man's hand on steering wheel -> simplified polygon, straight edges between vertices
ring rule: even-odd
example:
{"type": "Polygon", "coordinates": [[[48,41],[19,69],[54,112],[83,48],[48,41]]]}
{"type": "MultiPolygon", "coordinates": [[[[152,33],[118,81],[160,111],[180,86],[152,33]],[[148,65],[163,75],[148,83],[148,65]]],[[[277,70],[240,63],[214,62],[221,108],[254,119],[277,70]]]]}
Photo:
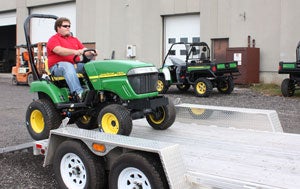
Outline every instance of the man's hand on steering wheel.
{"type": "Polygon", "coordinates": [[[95,55],[96,57],[98,54],[97,55],[97,50],[95,49],[88,49],[86,48],[84,49],[77,50],[73,59],[75,63],[86,63],[93,59],[95,55]],[[81,57],[79,60],[78,57],[81,57]]]}

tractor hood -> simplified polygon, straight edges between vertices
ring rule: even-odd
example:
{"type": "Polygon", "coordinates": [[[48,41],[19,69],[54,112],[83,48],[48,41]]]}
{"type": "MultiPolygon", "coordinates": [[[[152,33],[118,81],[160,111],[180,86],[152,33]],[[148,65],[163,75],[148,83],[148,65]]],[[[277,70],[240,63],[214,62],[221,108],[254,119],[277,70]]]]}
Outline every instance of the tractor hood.
{"type": "Polygon", "coordinates": [[[150,72],[157,71],[153,64],[138,61],[124,60],[104,60],[102,61],[96,61],[90,62],[85,65],[85,69],[89,78],[92,79],[105,78],[109,77],[124,76],[131,73],[132,74],[139,74],[133,70],[138,70],[133,68],[140,68],[139,70],[140,70],[144,72],[150,72]]]}
{"type": "Polygon", "coordinates": [[[126,60],[104,60],[102,61],[95,61],[86,63],[84,67],[90,82],[95,90],[109,91],[115,93],[123,99],[135,99],[148,97],[157,95],[156,85],[158,74],[158,69],[152,64],[147,63],[138,61],[126,60]]]}

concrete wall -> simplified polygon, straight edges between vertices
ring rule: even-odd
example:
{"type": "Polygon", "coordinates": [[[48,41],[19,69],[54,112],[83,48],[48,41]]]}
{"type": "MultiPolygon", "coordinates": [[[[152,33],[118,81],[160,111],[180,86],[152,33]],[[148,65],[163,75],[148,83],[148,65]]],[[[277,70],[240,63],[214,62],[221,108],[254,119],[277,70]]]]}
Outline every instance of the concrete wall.
{"type": "MultiPolygon", "coordinates": [[[[250,35],[256,42],[256,47],[260,48],[260,78],[261,82],[272,83],[280,83],[284,76],[277,74],[278,63],[280,60],[289,61],[295,61],[295,49],[299,39],[300,31],[300,26],[298,23],[298,8],[300,5],[300,0],[206,0],[108,0],[76,0],[77,24],[77,35],[83,42],[96,42],[96,47],[100,53],[99,59],[109,58],[114,49],[116,53],[116,58],[122,59],[126,58],[126,45],[131,44],[136,45],[137,49],[137,54],[136,59],[153,63],[159,67],[162,61],[163,45],[163,17],[167,15],[182,14],[200,13],[200,33],[201,40],[210,44],[212,38],[229,38],[229,47],[243,47],[247,46],[247,36],[250,35]]],[[[29,7],[41,6],[65,2],[76,1],[74,0],[13,0],[15,1],[0,2],[0,11],[17,10],[17,38],[18,44],[24,39],[23,28],[23,22],[27,15],[29,7]]]]}

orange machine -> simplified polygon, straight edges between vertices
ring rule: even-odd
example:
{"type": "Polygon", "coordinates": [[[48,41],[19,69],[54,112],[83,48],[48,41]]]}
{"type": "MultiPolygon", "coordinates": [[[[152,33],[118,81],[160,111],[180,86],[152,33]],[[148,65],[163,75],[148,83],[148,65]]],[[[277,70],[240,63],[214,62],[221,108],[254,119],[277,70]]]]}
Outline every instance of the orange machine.
{"type": "MultiPolygon", "coordinates": [[[[20,46],[16,46],[16,64],[12,69],[12,84],[18,85],[19,84],[27,84],[29,85],[34,80],[30,63],[28,51],[26,49],[26,45],[18,45],[20,46]]],[[[39,74],[43,74],[45,71],[45,66],[44,62],[46,57],[46,54],[44,50],[46,43],[38,43],[34,45],[33,46],[35,54],[35,63],[39,74]]]]}

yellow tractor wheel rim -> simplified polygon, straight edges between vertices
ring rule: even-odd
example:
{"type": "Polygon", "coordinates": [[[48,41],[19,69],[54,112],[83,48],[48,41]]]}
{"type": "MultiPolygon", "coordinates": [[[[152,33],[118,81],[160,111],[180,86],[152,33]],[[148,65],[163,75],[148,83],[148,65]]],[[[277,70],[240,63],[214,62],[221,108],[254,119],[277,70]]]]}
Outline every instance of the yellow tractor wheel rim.
{"type": "Polygon", "coordinates": [[[220,91],[224,91],[228,90],[229,87],[227,83],[224,87],[220,88],[222,90],[220,91]]]}
{"type": "Polygon", "coordinates": [[[44,121],[44,117],[41,111],[37,110],[35,110],[31,113],[30,118],[30,120],[31,126],[34,132],[37,133],[41,133],[44,129],[45,125],[44,121]]]}
{"type": "Polygon", "coordinates": [[[110,113],[106,113],[102,118],[101,122],[102,128],[105,133],[116,134],[118,133],[119,129],[119,122],[117,118],[114,114],[110,113]]]}
{"type": "Polygon", "coordinates": [[[158,80],[157,83],[157,91],[160,92],[163,90],[164,84],[161,80],[158,80]]]}
{"type": "Polygon", "coordinates": [[[199,94],[204,94],[206,91],[207,90],[206,87],[205,83],[201,82],[199,82],[198,84],[197,82],[196,89],[199,94]]]}
{"type": "Polygon", "coordinates": [[[149,117],[152,123],[157,124],[157,125],[162,123],[165,119],[166,114],[163,108],[161,108],[162,114],[162,115],[158,120],[154,114],[150,114],[149,117]]]}

